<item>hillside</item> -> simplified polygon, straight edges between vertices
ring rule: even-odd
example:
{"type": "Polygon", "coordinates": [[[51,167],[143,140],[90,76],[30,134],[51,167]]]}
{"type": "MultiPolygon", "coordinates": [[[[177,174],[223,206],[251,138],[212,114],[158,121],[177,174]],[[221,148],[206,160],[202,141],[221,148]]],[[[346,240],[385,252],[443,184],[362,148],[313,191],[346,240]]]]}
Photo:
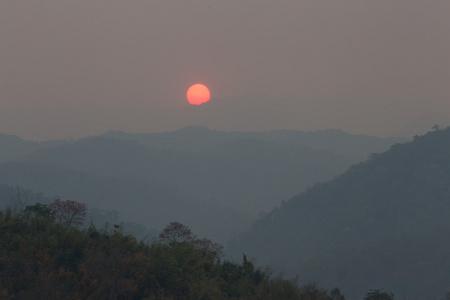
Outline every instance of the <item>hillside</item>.
{"type": "Polygon", "coordinates": [[[450,151],[450,128],[426,134],[409,143],[395,145],[387,152],[375,155],[365,162],[355,165],[343,174],[328,182],[316,185],[286,202],[257,221],[251,230],[233,242],[233,247],[257,258],[258,262],[271,264],[295,273],[308,269],[317,281],[321,284],[340,283],[344,292],[352,298],[361,297],[362,290],[383,287],[386,282],[384,274],[391,274],[392,268],[380,266],[380,262],[395,264],[397,277],[391,280],[394,294],[404,296],[410,299],[429,299],[443,295],[450,279],[450,274],[442,273],[442,269],[450,268],[449,254],[443,254],[442,259],[436,259],[436,249],[432,250],[425,245],[448,247],[449,241],[441,232],[450,228],[450,151]],[[432,279],[419,283],[422,277],[411,278],[411,272],[419,276],[420,270],[432,279]],[[378,270],[376,276],[371,270],[378,270]],[[433,241],[425,240],[431,237],[433,241]]]}
{"type": "MultiPolygon", "coordinates": [[[[172,223],[161,232],[158,239],[151,243],[138,242],[134,237],[122,233],[120,226],[111,233],[91,226],[83,231],[74,226],[63,226],[67,218],[59,219],[54,216],[60,212],[57,207],[39,205],[28,208],[22,213],[13,213],[9,210],[0,210],[0,299],[158,299],[165,300],[178,299],[182,300],[211,299],[304,299],[308,296],[318,300],[344,299],[337,288],[330,292],[311,285],[298,287],[294,281],[280,278],[271,278],[269,273],[257,267],[244,256],[240,264],[221,259],[221,245],[204,238],[199,238],[191,232],[189,228],[179,223],[172,223]]],[[[82,223],[83,206],[76,205],[82,223]]]]}

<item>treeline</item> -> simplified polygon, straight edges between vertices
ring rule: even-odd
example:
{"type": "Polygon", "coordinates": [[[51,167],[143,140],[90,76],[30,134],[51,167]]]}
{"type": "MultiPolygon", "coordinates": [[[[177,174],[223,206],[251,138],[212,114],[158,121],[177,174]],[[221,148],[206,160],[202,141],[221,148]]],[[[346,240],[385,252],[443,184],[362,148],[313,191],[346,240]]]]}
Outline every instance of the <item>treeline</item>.
{"type": "Polygon", "coordinates": [[[48,206],[40,204],[28,206],[21,212],[15,213],[11,209],[0,210],[0,299],[202,299],[293,299],[344,300],[338,289],[329,292],[312,284],[298,287],[295,281],[271,276],[270,272],[258,268],[244,256],[241,264],[221,259],[222,246],[207,239],[199,239],[185,226],[176,222],[170,224],[161,233],[158,240],[149,243],[139,242],[133,236],[122,233],[120,226],[115,225],[112,231],[100,230],[92,226],[82,229],[76,226],[81,224],[85,215],[85,207],[77,202],[59,200],[48,206]]]}

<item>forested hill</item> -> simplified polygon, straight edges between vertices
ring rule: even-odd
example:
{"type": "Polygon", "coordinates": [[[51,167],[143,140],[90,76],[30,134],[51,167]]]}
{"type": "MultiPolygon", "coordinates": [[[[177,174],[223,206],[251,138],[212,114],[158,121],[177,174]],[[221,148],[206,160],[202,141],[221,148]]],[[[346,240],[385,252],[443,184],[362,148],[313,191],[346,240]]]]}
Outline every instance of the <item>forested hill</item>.
{"type": "Polygon", "coordinates": [[[290,299],[345,300],[338,289],[334,289],[329,292],[314,285],[297,286],[294,281],[273,277],[269,273],[257,267],[243,255],[242,263],[236,263],[221,259],[222,246],[206,238],[200,239],[181,223],[173,222],[162,231],[158,239],[150,244],[136,241],[133,236],[123,234],[120,226],[116,225],[114,231],[99,230],[92,226],[82,231],[75,226],[82,224],[86,207],[80,202],[58,200],[48,206],[40,204],[27,206],[23,212],[14,213],[11,209],[0,210],[0,299],[159,299],[163,300],[232,299],[290,299]]]}
{"type": "Polygon", "coordinates": [[[377,284],[412,299],[432,299],[431,295],[441,295],[448,288],[450,263],[450,237],[445,234],[450,226],[450,128],[431,132],[409,143],[393,145],[388,152],[371,156],[367,161],[354,166],[334,180],[309,188],[302,194],[291,199],[256,222],[252,229],[234,243],[235,248],[257,258],[259,262],[282,266],[297,273],[308,268],[315,277],[309,279],[317,280],[321,284],[338,283],[348,295],[357,295],[358,290],[367,290],[377,284]],[[423,280],[423,274],[427,274],[427,281],[423,280]],[[392,279],[388,274],[397,274],[392,279]]]}

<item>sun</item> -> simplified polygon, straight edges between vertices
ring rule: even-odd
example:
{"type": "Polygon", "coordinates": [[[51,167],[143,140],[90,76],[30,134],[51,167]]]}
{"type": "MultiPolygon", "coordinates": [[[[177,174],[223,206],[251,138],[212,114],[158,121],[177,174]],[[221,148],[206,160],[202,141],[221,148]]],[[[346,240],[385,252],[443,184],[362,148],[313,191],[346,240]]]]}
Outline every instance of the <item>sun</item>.
{"type": "Polygon", "coordinates": [[[188,90],[186,95],[188,102],[192,105],[199,105],[208,102],[210,99],[210,92],[208,88],[205,85],[201,84],[195,84],[191,86],[190,86],[188,90]]]}

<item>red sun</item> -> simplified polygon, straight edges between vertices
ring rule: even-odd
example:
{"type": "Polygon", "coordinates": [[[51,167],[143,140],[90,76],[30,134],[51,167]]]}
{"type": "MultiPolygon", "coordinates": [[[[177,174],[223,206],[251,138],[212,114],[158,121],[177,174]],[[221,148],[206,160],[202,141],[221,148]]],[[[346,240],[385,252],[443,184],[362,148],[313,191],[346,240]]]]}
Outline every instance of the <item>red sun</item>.
{"type": "Polygon", "coordinates": [[[208,102],[210,99],[210,92],[208,88],[205,85],[201,84],[195,84],[189,87],[186,95],[187,97],[188,102],[192,105],[199,105],[208,102]]]}

